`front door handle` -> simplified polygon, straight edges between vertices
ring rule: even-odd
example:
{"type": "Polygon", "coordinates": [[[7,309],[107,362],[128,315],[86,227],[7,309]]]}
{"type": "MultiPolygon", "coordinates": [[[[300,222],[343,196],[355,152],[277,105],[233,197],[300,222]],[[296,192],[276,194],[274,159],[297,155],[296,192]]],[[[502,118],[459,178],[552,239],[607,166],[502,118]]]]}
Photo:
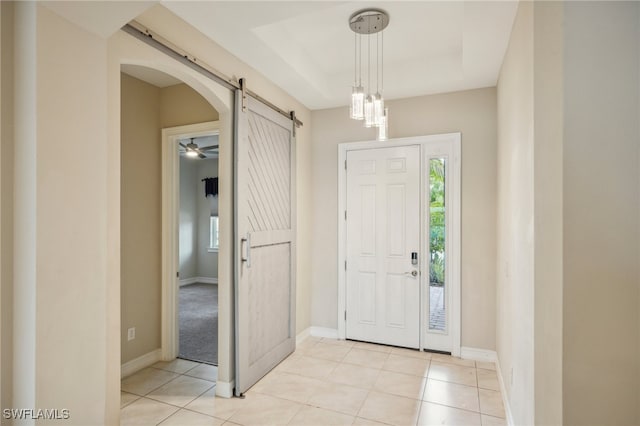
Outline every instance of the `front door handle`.
{"type": "Polygon", "coordinates": [[[417,270],[413,270],[411,271],[405,272],[405,275],[408,275],[413,277],[417,277],[418,273],[418,271],[417,270]]]}

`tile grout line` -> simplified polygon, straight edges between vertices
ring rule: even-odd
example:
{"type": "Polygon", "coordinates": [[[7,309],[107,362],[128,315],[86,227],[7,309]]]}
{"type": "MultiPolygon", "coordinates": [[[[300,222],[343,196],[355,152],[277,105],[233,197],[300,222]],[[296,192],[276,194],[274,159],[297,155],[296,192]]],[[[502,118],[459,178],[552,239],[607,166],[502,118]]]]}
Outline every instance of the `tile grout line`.
{"type": "MultiPolygon", "coordinates": [[[[481,404],[479,387],[476,387],[476,391],[478,399],[478,409],[480,413],[480,422],[482,426],[482,408],[481,404]]],[[[476,372],[476,383],[478,383],[477,378],[477,369],[476,372]]]]}
{"type": "MultiPolygon", "coordinates": [[[[140,396],[141,397],[145,397],[156,390],[165,385],[175,380],[179,377],[185,375],[185,374],[159,368],[151,366],[148,367],[137,372],[128,377],[130,377],[148,368],[152,368],[155,370],[176,374],[176,376],[160,385],[155,388],[151,389],[150,391],[143,395],[140,395],[130,391],[123,391],[125,392],[140,396]]],[[[122,379],[121,382],[121,387],[120,389],[122,393],[122,387],[122,379]]],[[[153,398],[148,398],[151,399],[153,398]]]]}
{"type": "MultiPolygon", "coordinates": [[[[173,373],[178,375],[161,385],[153,389],[146,394],[141,396],[144,397],[148,397],[150,394],[164,386],[178,379],[179,377],[184,376],[191,378],[199,379],[202,380],[206,381],[210,383],[214,383],[213,386],[215,386],[215,382],[212,382],[208,380],[186,375],[187,374],[173,373]]],[[[151,399],[155,401],[152,397],[147,399],[151,399]]],[[[168,404],[171,405],[173,404],[168,404]]]]}
{"type": "MultiPolygon", "coordinates": [[[[481,415],[487,415],[489,414],[485,414],[480,411],[474,411],[469,409],[457,407],[450,405],[429,401],[423,400],[422,402],[444,407],[458,410],[470,413],[481,415]]],[[[491,417],[499,418],[500,417],[494,416],[491,417]]]]}
{"type": "Polygon", "coordinates": [[[160,425],[161,423],[165,421],[170,417],[177,413],[179,410],[179,409],[170,414],[166,417],[161,420],[160,422],[156,423],[156,426],[160,425]]]}
{"type": "MultiPolygon", "coordinates": [[[[188,411],[192,413],[203,415],[223,422],[227,422],[229,420],[227,419],[223,419],[219,417],[205,413],[201,412],[188,408],[186,406],[181,408],[183,410],[188,411]]],[[[203,395],[199,395],[197,399],[203,395]]],[[[188,405],[194,401],[191,401],[188,405]]]]}
{"type": "Polygon", "coordinates": [[[174,404],[159,400],[155,399],[154,398],[149,396],[151,394],[142,397],[148,399],[158,402],[175,407],[182,408],[184,408],[189,404],[197,399],[205,393],[215,387],[215,384],[214,384],[188,402],[186,403],[184,407],[180,406],[178,406],[174,404]]]}
{"type": "Polygon", "coordinates": [[[419,424],[421,414],[424,403],[424,398],[426,391],[426,389],[428,378],[424,377],[424,383],[421,396],[420,399],[420,403],[418,411],[418,414],[415,422],[416,426],[419,424]]]}

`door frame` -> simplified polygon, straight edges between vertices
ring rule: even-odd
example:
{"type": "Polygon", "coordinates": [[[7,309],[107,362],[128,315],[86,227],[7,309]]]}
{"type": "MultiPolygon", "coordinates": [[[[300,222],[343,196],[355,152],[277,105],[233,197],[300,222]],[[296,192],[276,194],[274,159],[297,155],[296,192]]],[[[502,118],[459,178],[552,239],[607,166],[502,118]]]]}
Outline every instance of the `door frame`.
{"type": "Polygon", "coordinates": [[[162,251],[161,257],[162,267],[161,284],[162,288],[161,331],[161,354],[162,360],[168,361],[177,357],[179,353],[178,297],[179,269],[179,218],[180,196],[179,190],[180,180],[179,152],[177,145],[178,139],[214,135],[220,133],[220,121],[211,121],[196,124],[172,127],[162,129],[162,251]]]}
{"type": "MultiPolygon", "coordinates": [[[[338,307],[337,312],[338,338],[346,339],[346,271],[345,267],[347,258],[346,247],[346,223],[345,216],[347,188],[346,160],[348,151],[416,145],[420,146],[421,167],[420,192],[420,232],[424,237],[424,225],[427,213],[424,203],[426,182],[424,178],[425,156],[426,148],[445,143],[450,145],[454,160],[450,162],[450,172],[448,176],[450,181],[451,223],[450,243],[447,253],[449,257],[448,267],[449,279],[450,307],[449,325],[452,341],[452,356],[460,356],[461,340],[461,299],[460,272],[461,260],[460,256],[461,230],[461,132],[391,139],[384,141],[367,141],[342,143],[338,145],[338,208],[337,212],[338,226],[338,307]]],[[[419,332],[420,340],[419,349],[423,350],[425,341],[426,299],[424,292],[425,274],[420,274],[420,319],[419,332]]],[[[423,251],[422,260],[425,260],[424,239],[421,239],[421,247],[423,251]]],[[[425,272],[425,264],[421,261],[421,269],[425,272]]]]}

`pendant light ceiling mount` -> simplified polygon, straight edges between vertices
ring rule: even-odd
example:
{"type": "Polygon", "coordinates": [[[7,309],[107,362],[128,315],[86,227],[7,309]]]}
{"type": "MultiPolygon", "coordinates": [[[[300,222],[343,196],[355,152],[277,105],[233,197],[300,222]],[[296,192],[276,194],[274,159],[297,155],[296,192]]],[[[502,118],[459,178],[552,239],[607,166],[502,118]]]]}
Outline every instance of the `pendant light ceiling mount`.
{"type": "Polygon", "coordinates": [[[369,8],[367,9],[363,9],[353,13],[349,19],[349,26],[355,33],[368,35],[377,33],[385,29],[389,23],[389,15],[384,10],[369,8]]]}
{"type": "Polygon", "coordinates": [[[349,19],[349,27],[354,33],[354,82],[352,89],[350,117],[355,120],[362,120],[365,128],[375,127],[379,130],[377,140],[386,140],[388,136],[388,109],[384,106],[383,89],[383,82],[384,72],[383,68],[384,46],[383,30],[389,25],[389,15],[381,9],[368,8],[354,12],[349,19]],[[363,37],[365,41],[365,49],[363,49],[363,37]],[[366,64],[363,68],[363,59],[366,64]]]}

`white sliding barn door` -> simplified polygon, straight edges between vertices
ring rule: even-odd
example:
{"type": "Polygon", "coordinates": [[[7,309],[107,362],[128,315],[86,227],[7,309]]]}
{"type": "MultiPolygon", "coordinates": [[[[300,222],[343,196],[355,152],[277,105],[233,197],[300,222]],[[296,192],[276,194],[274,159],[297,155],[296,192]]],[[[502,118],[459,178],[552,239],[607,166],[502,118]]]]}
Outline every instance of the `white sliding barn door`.
{"type": "Polygon", "coordinates": [[[235,290],[236,310],[236,375],[236,395],[242,394],[291,353],[295,350],[295,223],[295,142],[293,134],[294,122],[249,96],[246,100],[246,110],[242,109],[242,92],[236,91],[236,207],[236,286],[235,290]]]}
{"type": "Polygon", "coordinates": [[[420,283],[419,264],[412,264],[412,253],[416,253],[416,263],[420,245],[420,146],[402,146],[398,147],[348,151],[347,155],[346,240],[346,338],[413,348],[418,348],[420,343],[420,283]]]}

